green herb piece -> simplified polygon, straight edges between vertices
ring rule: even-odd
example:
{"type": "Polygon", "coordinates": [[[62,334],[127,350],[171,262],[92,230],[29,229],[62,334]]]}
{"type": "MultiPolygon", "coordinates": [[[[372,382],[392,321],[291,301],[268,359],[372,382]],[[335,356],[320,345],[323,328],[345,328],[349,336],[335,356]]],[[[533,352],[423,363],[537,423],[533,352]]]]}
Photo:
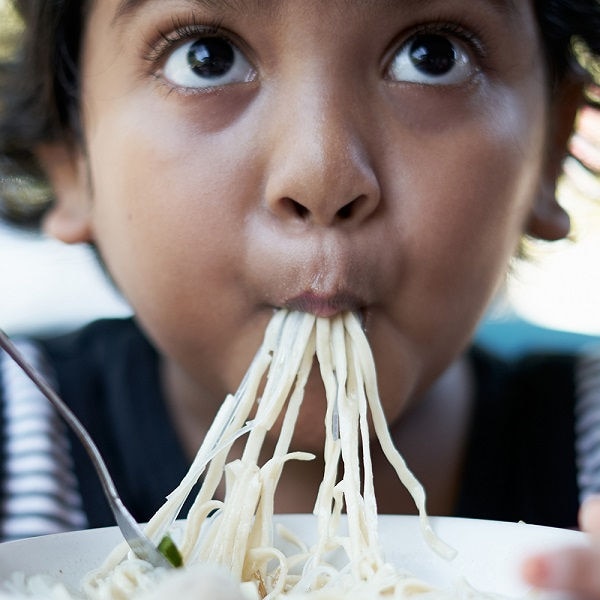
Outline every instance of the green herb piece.
{"type": "Polygon", "coordinates": [[[181,567],[183,564],[183,560],[181,555],[176,545],[172,539],[169,535],[165,535],[162,539],[158,545],[158,549],[160,553],[164,555],[169,562],[175,567],[181,567]]]}

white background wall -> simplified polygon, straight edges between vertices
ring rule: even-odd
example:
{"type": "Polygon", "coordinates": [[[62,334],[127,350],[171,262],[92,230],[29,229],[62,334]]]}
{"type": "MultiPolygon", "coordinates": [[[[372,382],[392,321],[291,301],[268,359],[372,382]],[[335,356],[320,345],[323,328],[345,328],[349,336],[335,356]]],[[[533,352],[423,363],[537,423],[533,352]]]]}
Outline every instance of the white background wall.
{"type": "Polygon", "coordinates": [[[0,327],[9,333],[27,332],[71,328],[97,317],[128,314],[130,310],[105,279],[92,254],[86,246],[69,246],[43,237],[12,230],[0,223],[0,327]]]}

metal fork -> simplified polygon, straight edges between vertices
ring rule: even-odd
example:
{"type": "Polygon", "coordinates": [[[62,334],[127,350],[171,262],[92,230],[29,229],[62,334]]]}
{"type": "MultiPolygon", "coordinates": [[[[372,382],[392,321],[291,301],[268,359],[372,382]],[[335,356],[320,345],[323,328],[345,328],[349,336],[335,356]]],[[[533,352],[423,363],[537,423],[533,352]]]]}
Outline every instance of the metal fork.
{"type": "Polygon", "coordinates": [[[105,463],[95,443],[83,425],[63,401],[45,381],[33,366],[29,364],[15,345],[6,334],[0,328],[0,346],[21,368],[42,393],[52,404],[64,420],[77,436],[87,452],[98,475],[104,492],[119,528],[124,538],[136,556],[158,567],[172,568],[173,566],[146,535],[125,506],[120,497],[105,463]]]}

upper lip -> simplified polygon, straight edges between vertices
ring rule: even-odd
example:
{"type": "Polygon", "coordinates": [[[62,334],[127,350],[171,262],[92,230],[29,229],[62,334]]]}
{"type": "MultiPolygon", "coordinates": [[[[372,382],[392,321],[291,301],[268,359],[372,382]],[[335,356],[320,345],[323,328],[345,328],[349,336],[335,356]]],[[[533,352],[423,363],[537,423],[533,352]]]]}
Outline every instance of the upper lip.
{"type": "Polygon", "coordinates": [[[364,304],[357,296],[349,292],[342,292],[325,295],[319,294],[311,291],[307,291],[285,301],[284,307],[288,309],[311,313],[319,317],[331,317],[339,313],[347,311],[359,311],[364,304]]]}

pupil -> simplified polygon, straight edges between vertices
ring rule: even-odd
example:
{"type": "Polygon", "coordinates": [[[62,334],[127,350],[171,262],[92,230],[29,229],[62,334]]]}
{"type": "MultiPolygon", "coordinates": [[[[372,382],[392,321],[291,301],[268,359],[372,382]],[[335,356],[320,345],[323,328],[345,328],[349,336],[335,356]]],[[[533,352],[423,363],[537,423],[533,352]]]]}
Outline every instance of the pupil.
{"type": "Polygon", "coordinates": [[[228,72],[233,64],[234,60],[234,52],[232,47],[227,41],[217,38],[206,38],[196,41],[190,48],[187,55],[188,62],[194,73],[201,77],[210,78],[217,78],[228,72]]]}
{"type": "Polygon", "coordinates": [[[421,71],[430,75],[443,75],[449,72],[454,66],[456,62],[456,55],[455,50],[452,44],[447,38],[436,35],[422,35],[413,41],[410,47],[410,55],[411,61],[415,67],[421,71]]]}

